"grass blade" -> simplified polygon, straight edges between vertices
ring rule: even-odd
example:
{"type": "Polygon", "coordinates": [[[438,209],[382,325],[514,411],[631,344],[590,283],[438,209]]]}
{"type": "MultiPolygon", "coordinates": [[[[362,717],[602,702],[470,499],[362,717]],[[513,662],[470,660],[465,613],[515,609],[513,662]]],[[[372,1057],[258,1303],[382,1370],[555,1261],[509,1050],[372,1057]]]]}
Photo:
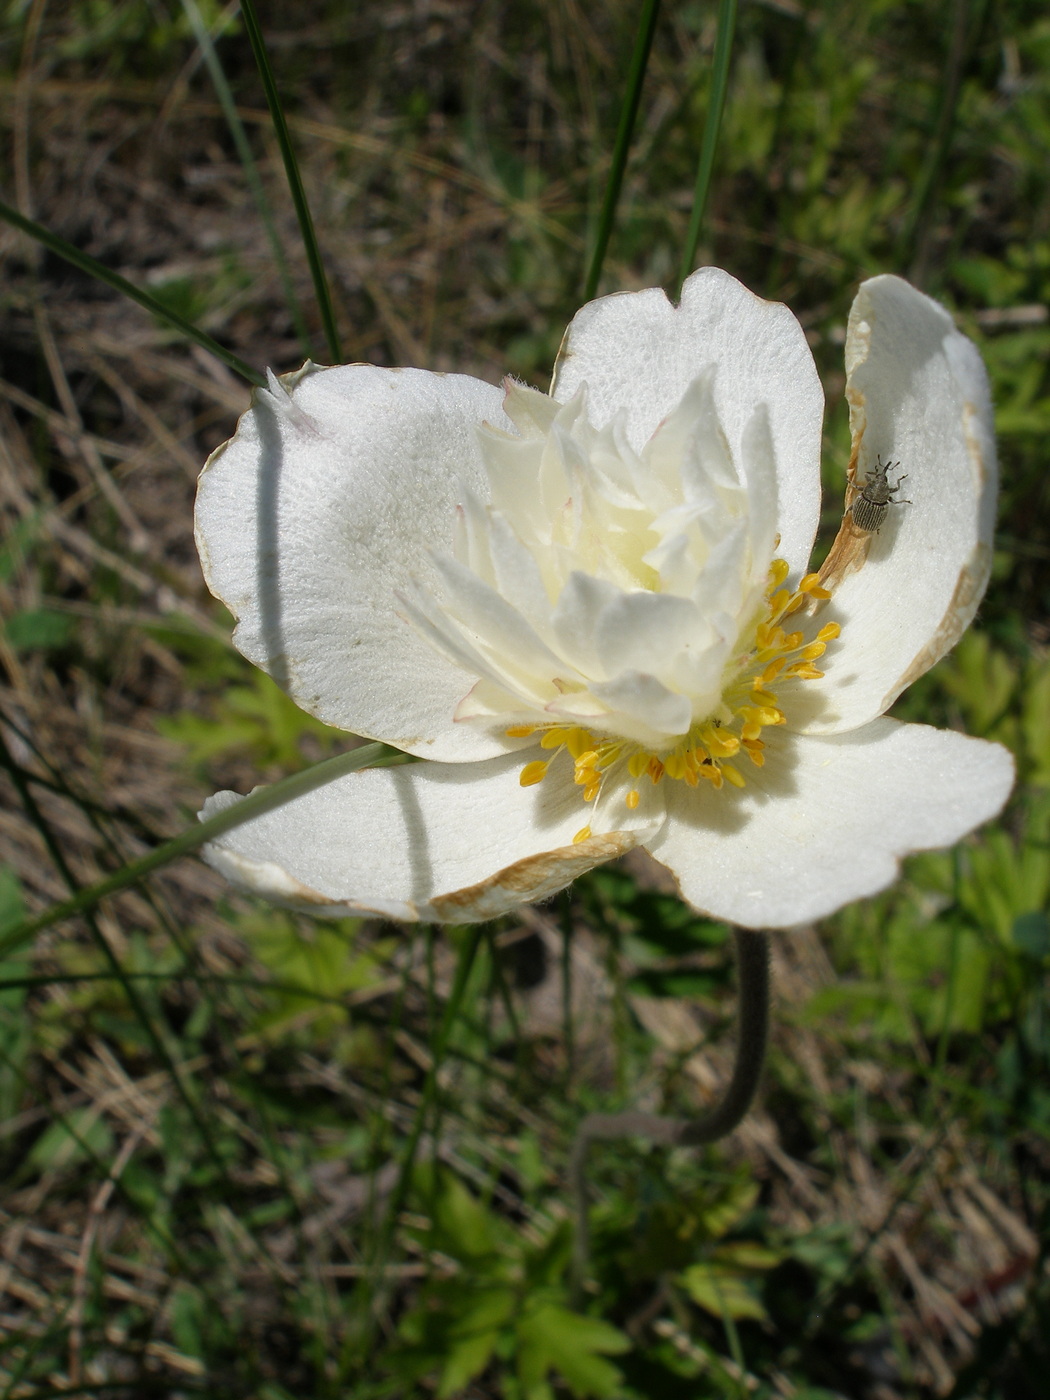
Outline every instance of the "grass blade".
{"type": "Polygon", "coordinates": [[[92,909],[104,898],[137,883],[172,860],[195,851],[212,839],[325,783],[363,768],[402,758],[401,754],[380,743],[370,743],[323,761],[252,793],[235,806],[191,827],[115,873],[7,931],[0,939],[0,955],[23,943],[37,932],[63,919],[92,909]]]}
{"type": "Polygon", "coordinates": [[[26,217],[0,199],[0,217],[80,270],[120,292],[216,357],[252,384],[265,386],[265,376],[216,341],[205,332],[165,306],[147,292],[33,220],[26,217]]]}
{"type": "Polygon", "coordinates": [[[675,300],[680,294],[682,285],[693,269],[710,185],[726,96],[738,0],[720,0],[717,25],[710,96],[697,173],[691,216],[675,291],[675,300]]]}
{"type": "Polygon", "coordinates": [[[342,357],[329,289],[306,196],[272,69],[270,65],[253,0],[241,0],[241,13],[263,84],[278,143],[282,156],[312,278],[329,353],[334,363],[341,363],[342,357]]]}
{"type": "Polygon", "coordinates": [[[647,66],[660,7],[660,0],[644,0],[643,7],[633,51],[608,180],[603,201],[594,247],[583,293],[583,302],[591,300],[596,294],[616,213],[647,66]]]}
{"type": "Polygon", "coordinates": [[[183,9],[191,26],[220,103],[250,190],[264,227],[303,355],[308,359],[311,354],[310,335],[295,291],[287,261],[277,230],[272,211],[241,118],[211,35],[196,0],[182,0],[183,9]]]}

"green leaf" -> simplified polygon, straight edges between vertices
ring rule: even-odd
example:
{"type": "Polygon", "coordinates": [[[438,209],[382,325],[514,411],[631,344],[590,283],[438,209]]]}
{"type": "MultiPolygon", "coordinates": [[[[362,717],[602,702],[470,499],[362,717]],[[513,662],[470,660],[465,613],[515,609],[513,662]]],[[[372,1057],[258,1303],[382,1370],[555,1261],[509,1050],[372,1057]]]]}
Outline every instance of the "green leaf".
{"type": "Polygon", "coordinates": [[[1012,931],[1013,943],[1031,958],[1041,960],[1050,954],[1050,919],[1042,910],[1018,916],[1013,922],[1012,931]]]}
{"type": "Polygon", "coordinates": [[[745,1319],[763,1320],[767,1317],[766,1309],[740,1274],[712,1263],[697,1263],[679,1275],[680,1281],[694,1302],[717,1319],[729,1317],[735,1321],[745,1319]]]}
{"type": "Polygon", "coordinates": [[[7,866],[0,866],[0,936],[17,926],[25,917],[25,911],[20,882],[14,870],[7,866]]]}
{"type": "Polygon", "coordinates": [[[556,1304],[544,1303],[526,1312],[518,1326],[519,1353],[518,1370],[523,1388],[530,1397],[546,1379],[547,1373],[552,1369],[559,1373],[576,1397],[602,1397],[615,1395],[623,1378],[618,1368],[603,1359],[603,1354],[618,1354],[630,1349],[631,1342],[620,1330],[602,1320],[582,1315],[556,1304]]]}
{"type": "Polygon", "coordinates": [[[500,1335],[499,1328],[460,1339],[453,1344],[442,1371],[437,1392],[439,1400],[456,1395],[488,1365],[500,1335]]]}
{"type": "Polygon", "coordinates": [[[31,1148],[27,1160],[30,1165],[40,1171],[55,1171],[86,1160],[93,1156],[106,1159],[113,1151],[113,1135],[105,1122],[91,1106],[72,1110],[64,1119],[51,1122],[31,1148]]]}
{"type": "Polygon", "coordinates": [[[21,611],[16,613],[5,622],[4,629],[8,642],[15,651],[47,650],[56,649],[66,644],[74,632],[75,622],[69,615],[48,609],[42,608],[21,611]]]}

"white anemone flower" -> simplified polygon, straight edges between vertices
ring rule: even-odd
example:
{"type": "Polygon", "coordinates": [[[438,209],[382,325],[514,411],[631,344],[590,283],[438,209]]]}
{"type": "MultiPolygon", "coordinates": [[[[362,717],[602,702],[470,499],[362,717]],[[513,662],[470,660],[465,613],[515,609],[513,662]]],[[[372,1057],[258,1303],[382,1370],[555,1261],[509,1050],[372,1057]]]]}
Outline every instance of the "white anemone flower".
{"type": "MultiPolygon", "coordinates": [[[[877,509],[849,513],[823,573],[806,572],[819,512],[823,395],[803,331],[786,307],[759,299],[726,273],[708,267],[689,277],[677,308],[657,289],[607,296],[581,308],[564,337],[549,396],[509,380],[501,389],[466,376],[370,366],[306,367],[257,392],[234,437],[210,458],[199,483],[196,536],[208,584],[238,618],[235,644],[313,716],[428,760],[342,776],[230,831],[205,849],[207,859],[237,885],[310,913],[456,922],[481,921],[554,894],[592,866],[641,845],[672,871],[683,897],[700,912],[746,927],[792,927],[888,886],[904,853],[949,845],[1000,810],[1012,785],[1012,759],[999,745],[883,716],[902,690],[951,648],[973,616],[988,579],[995,504],[995,457],[989,389],[979,355],[941,306],[890,275],[864,282],[852,309],[845,348],[853,443],[846,503],[866,490],[877,509]],[[868,486],[889,465],[887,488],[906,475],[903,496],[868,486]]],[[[208,800],[205,817],[244,800],[228,791],[208,800]]]]}

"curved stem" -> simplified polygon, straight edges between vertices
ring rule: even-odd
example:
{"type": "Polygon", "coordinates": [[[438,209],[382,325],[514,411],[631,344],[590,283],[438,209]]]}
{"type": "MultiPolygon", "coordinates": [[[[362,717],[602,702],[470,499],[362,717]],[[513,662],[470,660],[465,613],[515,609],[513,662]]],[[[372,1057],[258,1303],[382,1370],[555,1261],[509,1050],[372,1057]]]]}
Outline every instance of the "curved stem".
{"type": "Polygon", "coordinates": [[[748,1112],[758,1086],[768,1043],[770,982],[769,975],[769,938],[766,933],[738,928],[734,932],[739,987],[738,1040],[733,1076],[722,1100],[711,1110],[695,1119],[674,1119],[631,1109],[617,1114],[588,1114],[579,1126],[570,1160],[569,1173],[577,1220],[573,1263],[574,1285],[578,1293],[586,1273],[589,1256],[586,1163],[590,1142],[638,1136],[669,1146],[696,1146],[716,1141],[733,1131],[748,1112]]]}

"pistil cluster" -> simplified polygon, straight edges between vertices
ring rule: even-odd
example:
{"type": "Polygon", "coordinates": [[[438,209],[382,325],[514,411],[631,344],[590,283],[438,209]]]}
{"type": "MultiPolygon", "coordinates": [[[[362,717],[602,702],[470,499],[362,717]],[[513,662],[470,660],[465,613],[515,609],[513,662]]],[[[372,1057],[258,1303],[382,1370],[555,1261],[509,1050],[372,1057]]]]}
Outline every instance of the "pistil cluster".
{"type": "MultiPolygon", "coordinates": [[[[773,686],[788,679],[817,680],[825,674],[814,664],[840,632],[838,623],[828,623],[807,638],[808,629],[787,631],[784,622],[807,606],[832,596],[820,586],[817,573],[808,573],[794,590],[783,587],[790,570],[786,560],[775,559],[770,568],[763,609],[751,636],[726,669],[719,712],[697,721],[676,744],[657,753],[624,738],[595,733],[581,726],[519,724],[505,730],[509,738],[538,736],[541,749],[552,751],[550,758],[529,760],[520,771],[521,786],[530,786],[541,782],[562,749],[573,762],[575,784],[581,788],[584,802],[594,803],[609,785],[625,786],[624,802],[631,811],[639,807],[642,779],[658,786],[665,777],[695,788],[705,781],[718,791],[727,783],[741,789],[747,784],[744,775],[732,760],[745,756],[758,768],[765,763],[763,730],[787,723],[785,715],[773,686]]],[[[579,843],[592,833],[588,825],[574,837],[579,843]]]]}

